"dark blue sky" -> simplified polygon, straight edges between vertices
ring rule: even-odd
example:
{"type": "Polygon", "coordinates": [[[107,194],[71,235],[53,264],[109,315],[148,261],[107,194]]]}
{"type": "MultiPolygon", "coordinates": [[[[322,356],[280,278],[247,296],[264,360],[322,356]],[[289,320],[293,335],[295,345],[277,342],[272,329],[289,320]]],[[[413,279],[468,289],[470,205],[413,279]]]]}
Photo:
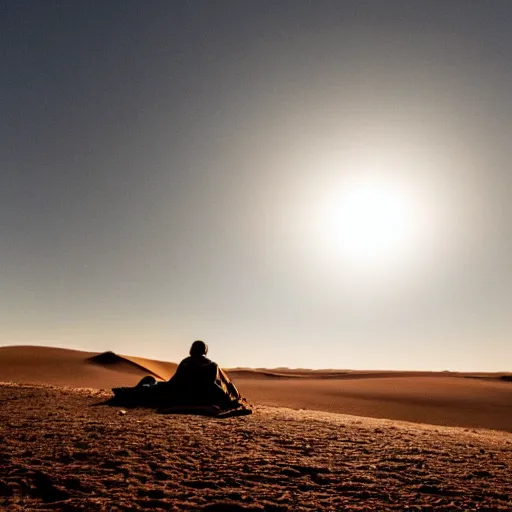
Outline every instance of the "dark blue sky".
{"type": "Polygon", "coordinates": [[[204,338],[223,365],[506,370],[511,361],[512,251],[511,163],[512,117],[512,4],[506,1],[219,1],[83,2],[14,0],[0,3],[0,40],[2,71],[0,78],[0,344],[46,344],[125,353],[165,359],[179,359],[193,339],[204,338]],[[409,213],[414,237],[393,247],[396,260],[381,254],[385,224],[358,224],[371,254],[346,253],[362,241],[344,239],[349,225],[321,217],[331,192],[344,204],[364,173],[372,176],[372,198],[392,188],[412,190],[409,200],[419,206],[409,213]],[[365,265],[379,266],[378,277],[365,265]],[[416,255],[404,266],[406,252],[416,255]]]}

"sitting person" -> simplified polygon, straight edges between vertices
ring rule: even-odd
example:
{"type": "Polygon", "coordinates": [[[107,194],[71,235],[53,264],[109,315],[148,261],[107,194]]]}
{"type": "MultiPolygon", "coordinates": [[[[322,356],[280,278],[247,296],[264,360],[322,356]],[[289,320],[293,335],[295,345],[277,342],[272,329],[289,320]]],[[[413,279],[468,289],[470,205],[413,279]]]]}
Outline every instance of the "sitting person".
{"type": "Polygon", "coordinates": [[[208,350],[206,343],[198,340],[193,343],[190,349],[190,355],[181,361],[176,370],[175,374],[166,382],[157,382],[155,378],[151,376],[144,377],[134,388],[113,388],[114,398],[113,402],[119,405],[141,405],[162,407],[213,407],[220,411],[243,407],[250,414],[249,407],[227,375],[218,365],[206,357],[208,350]]]}
{"type": "Polygon", "coordinates": [[[240,400],[241,396],[236,387],[230,380],[226,373],[215,363],[206,357],[208,350],[206,343],[198,340],[193,343],[190,349],[189,356],[181,361],[177,368],[175,373],[168,381],[172,393],[176,401],[187,403],[210,404],[221,405],[230,402],[240,400]]]}

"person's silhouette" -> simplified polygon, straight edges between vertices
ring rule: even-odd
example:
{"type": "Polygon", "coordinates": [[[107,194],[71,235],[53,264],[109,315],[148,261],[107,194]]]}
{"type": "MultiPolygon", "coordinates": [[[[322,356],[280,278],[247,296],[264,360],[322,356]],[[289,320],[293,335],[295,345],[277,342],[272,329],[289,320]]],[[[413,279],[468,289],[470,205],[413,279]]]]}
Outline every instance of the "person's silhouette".
{"type": "Polygon", "coordinates": [[[118,388],[113,388],[114,396],[114,402],[132,405],[180,406],[184,407],[213,406],[217,410],[233,410],[237,407],[244,414],[250,414],[251,410],[225,372],[214,362],[207,358],[208,346],[203,341],[197,340],[192,345],[190,349],[190,355],[181,361],[176,370],[175,374],[166,382],[158,382],[154,376],[146,376],[133,388],[124,387],[118,388]]]}
{"type": "Polygon", "coordinates": [[[181,361],[177,368],[175,373],[168,381],[174,394],[179,401],[195,403],[208,403],[221,404],[242,398],[236,387],[230,380],[226,373],[214,362],[207,358],[208,348],[207,344],[200,340],[193,342],[189,352],[190,355],[181,361]]]}

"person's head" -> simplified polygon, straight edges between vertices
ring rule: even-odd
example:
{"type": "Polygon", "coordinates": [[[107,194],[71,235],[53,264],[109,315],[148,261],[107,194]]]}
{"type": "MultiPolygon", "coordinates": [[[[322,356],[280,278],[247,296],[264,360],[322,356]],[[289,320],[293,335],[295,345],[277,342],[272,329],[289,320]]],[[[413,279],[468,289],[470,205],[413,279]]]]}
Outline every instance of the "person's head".
{"type": "Polygon", "coordinates": [[[191,347],[189,352],[192,357],[197,357],[204,356],[206,355],[208,351],[208,347],[206,343],[202,341],[198,340],[194,341],[191,347]]]}

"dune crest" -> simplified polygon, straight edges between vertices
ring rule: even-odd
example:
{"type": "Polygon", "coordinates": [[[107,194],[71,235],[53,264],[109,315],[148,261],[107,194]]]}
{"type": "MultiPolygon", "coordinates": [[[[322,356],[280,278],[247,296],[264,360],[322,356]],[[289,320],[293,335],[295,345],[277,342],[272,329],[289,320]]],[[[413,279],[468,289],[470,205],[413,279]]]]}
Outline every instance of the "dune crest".
{"type": "Polygon", "coordinates": [[[175,372],[176,364],[141,358],[119,355],[110,351],[99,353],[60,348],[35,346],[8,346],[0,348],[0,380],[24,383],[60,385],[103,389],[107,389],[118,386],[134,386],[143,376],[152,375],[160,379],[167,379],[175,372]]]}
{"type": "Polygon", "coordinates": [[[91,364],[96,364],[111,369],[115,368],[119,370],[125,370],[129,371],[133,369],[141,370],[159,379],[164,379],[164,377],[152,369],[150,365],[144,365],[139,362],[134,361],[127,357],[121,356],[111,351],[107,351],[88,358],[85,361],[91,364]]]}

